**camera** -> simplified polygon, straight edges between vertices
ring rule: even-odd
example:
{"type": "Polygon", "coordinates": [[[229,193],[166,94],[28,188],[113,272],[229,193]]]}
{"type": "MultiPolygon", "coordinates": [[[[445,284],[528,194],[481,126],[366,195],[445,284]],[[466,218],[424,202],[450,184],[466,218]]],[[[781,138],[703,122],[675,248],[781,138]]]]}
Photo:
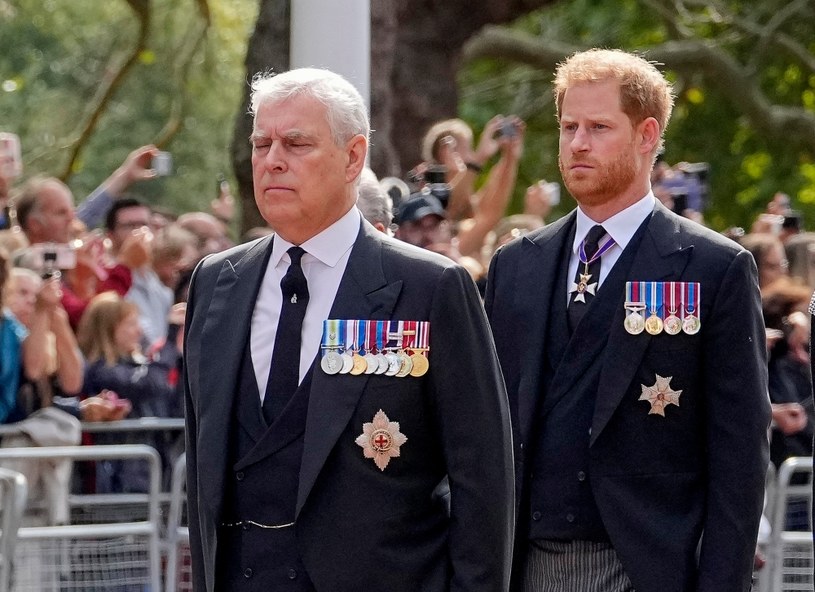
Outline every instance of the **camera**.
{"type": "Polygon", "coordinates": [[[39,273],[44,280],[58,275],[61,270],[75,269],[77,261],[75,249],[70,244],[47,243],[33,245],[16,251],[13,256],[15,266],[27,268],[39,273]]]}
{"type": "Polygon", "coordinates": [[[414,169],[408,173],[408,181],[415,184],[423,185],[418,193],[432,194],[442,205],[446,209],[451,193],[450,185],[446,181],[446,175],[447,169],[444,165],[432,164],[427,166],[423,173],[419,173],[414,169]]]}

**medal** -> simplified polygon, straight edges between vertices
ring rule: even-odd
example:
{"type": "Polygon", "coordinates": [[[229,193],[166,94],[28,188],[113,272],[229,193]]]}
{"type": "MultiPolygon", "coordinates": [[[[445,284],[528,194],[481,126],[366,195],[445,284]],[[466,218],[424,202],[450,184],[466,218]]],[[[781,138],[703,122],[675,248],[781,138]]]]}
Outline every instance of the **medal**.
{"type": "Polygon", "coordinates": [[[624,328],[629,334],[636,335],[641,333],[645,328],[645,320],[641,312],[646,310],[644,282],[626,282],[626,299],[624,305],[626,312],[626,316],[624,322],[624,328]]]}
{"type": "Polygon", "coordinates": [[[348,374],[354,368],[354,360],[352,354],[350,353],[353,341],[353,327],[352,323],[346,320],[340,320],[341,325],[340,334],[343,339],[342,343],[344,351],[340,354],[342,358],[343,364],[340,370],[339,374],[348,374]]]}
{"type": "Polygon", "coordinates": [[[699,332],[701,325],[699,310],[700,294],[700,284],[697,282],[688,282],[684,284],[684,291],[685,314],[682,323],[682,330],[689,335],[694,335],[699,332]]]}
{"type": "Polygon", "coordinates": [[[339,339],[341,324],[339,320],[330,320],[323,320],[323,331],[321,347],[322,357],[320,364],[321,368],[326,374],[333,375],[339,373],[343,365],[343,361],[341,356],[337,350],[340,346],[339,339]]]}
{"type": "Polygon", "coordinates": [[[682,322],[676,314],[677,310],[677,301],[682,301],[681,290],[682,292],[682,284],[678,282],[669,282],[664,284],[664,287],[668,289],[668,315],[664,321],[664,329],[667,334],[672,335],[676,335],[682,331],[682,322]]]}
{"type": "Polygon", "coordinates": [[[589,273],[589,265],[599,258],[615,244],[614,239],[609,236],[607,241],[601,246],[597,250],[589,259],[585,251],[585,238],[581,243],[578,250],[579,261],[583,264],[583,272],[579,274],[579,281],[571,284],[569,291],[570,294],[576,294],[573,301],[578,302],[586,303],[585,295],[588,294],[594,296],[598,287],[599,281],[591,282],[592,274],[589,273]]]}
{"type": "Polygon", "coordinates": [[[645,321],[645,330],[652,335],[656,335],[662,332],[663,328],[663,322],[659,314],[659,309],[662,305],[662,282],[648,282],[646,285],[646,300],[650,305],[650,315],[645,321]]]}
{"type": "Polygon", "coordinates": [[[376,321],[376,345],[377,351],[376,358],[378,364],[374,374],[380,375],[385,374],[389,366],[389,362],[384,354],[384,349],[386,345],[385,335],[388,322],[386,321],[376,321]]]}
{"type": "Polygon", "coordinates": [[[396,376],[400,378],[408,376],[412,370],[413,364],[410,354],[407,354],[408,344],[415,335],[415,329],[411,327],[415,326],[415,321],[399,321],[401,338],[397,345],[399,348],[398,356],[400,357],[400,369],[396,376]]]}
{"type": "Polygon", "coordinates": [[[426,354],[429,350],[429,333],[430,323],[426,321],[416,323],[417,334],[414,341],[416,345],[412,349],[413,353],[411,357],[413,363],[413,367],[410,374],[414,377],[420,377],[427,373],[429,369],[429,361],[426,354]]]}
{"type": "Polygon", "coordinates": [[[349,322],[352,326],[354,334],[353,351],[352,357],[353,361],[353,366],[349,373],[353,375],[360,375],[365,373],[367,364],[363,356],[359,352],[360,350],[359,343],[364,340],[364,334],[360,340],[360,326],[364,333],[365,325],[364,321],[354,320],[349,322]]]}
{"type": "Polygon", "coordinates": [[[373,352],[373,344],[376,338],[376,332],[377,322],[372,320],[367,321],[361,321],[365,323],[365,337],[364,348],[365,352],[364,357],[366,364],[365,374],[374,374],[378,367],[379,362],[377,357],[373,352]]]}
{"type": "MultiPolygon", "coordinates": [[[[388,376],[395,376],[401,370],[401,360],[399,356],[396,352],[396,346],[390,347],[389,345],[388,351],[385,355],[388,365],[387,369],[385,373],[388,376]]],[[[398,331],[399,327],[398,321],[391,321],[390,323],[388,337],[388,344],[392,341],[396,342],[396,340],[402,338],[398,331]]]]}
{"type": "Polygon", "coordinates": [[[335,351],[331,350],[324,353],[320,363],[321,367],[326,374],[333,375],[339,373],[343,365],[343,361],[341,355],[335,351]]]}
{"type": "Polygon", "coordinates": [[[656,374],[656,381],[654,385],[649,387],[641,384],[642,393],[638,400],[645,400],[649,402],[651,406],[649,411],[649,415],[654,414],[665,417],[665,409],[667,405],[674,405],[679,406],[679,400],[682,390],[674,391],[670,386],[671,377],[664,378],[656,374]]]}
{"type": "Polygon", "coordinates": [[[372,422],[364,422],[363,431],[355,440],[356,444],[363,448],[363,456],[368,459],[372,459],[380,471],[384,471],[391,459],[400,456],[400,447],[406,443],[408,438],[400,432],[400,423],[391,421],[381,409],[375,415],[372,422]]]}

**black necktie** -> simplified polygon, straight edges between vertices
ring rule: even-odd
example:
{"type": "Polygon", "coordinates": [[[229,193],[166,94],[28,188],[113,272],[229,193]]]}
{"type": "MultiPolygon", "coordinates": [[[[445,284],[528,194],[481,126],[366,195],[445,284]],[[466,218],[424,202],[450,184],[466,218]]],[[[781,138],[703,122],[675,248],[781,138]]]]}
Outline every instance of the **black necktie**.
{"type": "Polygon", "coordinates": [[[605,229],[599,225],[595,225],[590,229],[579,250],[579,261],[574,281],[570,288],[570,298],[568,312],[569,330],[574,331],[589,305],[597,290],[601,265],[601,257],[594,258],[598,251],[600,239],[606,234],[605,229]]]}
{"type": "Polygon", "coordinates": [[[301,266],[301,258],[305,252],[302,248],[294,246],[287,251],[292,262],[280,283],[283,301],[276,334],[268,383],[263,403],[263,413],[268,425],[277,417],[296,391],[299,380],[299,374],[302,326],[309,298],[308,285],[301,266]]]}

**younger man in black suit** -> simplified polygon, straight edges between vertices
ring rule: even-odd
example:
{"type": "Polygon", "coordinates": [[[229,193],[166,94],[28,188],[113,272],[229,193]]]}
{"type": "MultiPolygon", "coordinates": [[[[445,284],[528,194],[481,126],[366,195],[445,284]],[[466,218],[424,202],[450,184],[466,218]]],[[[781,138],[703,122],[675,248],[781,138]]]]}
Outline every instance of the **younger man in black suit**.
{"type": "Polygon", "coordinates": [[[520,494],[513,589],[528,592],[743,592],[749,588],[768,457],[767,429],[769,420],[764,332],[755,265],[749,253],[713,232],[673,214],[655,200],[648,180],[673,104],[670,85],[650,62],[622,51],[592,50],[572,56],[556,70],[555,93],[560,129],[560,169],[566,186],[580,206],[565,218],[499,249],[490,267],[486,304],[508,390],[516,440],[516,490],[520,494]]]}

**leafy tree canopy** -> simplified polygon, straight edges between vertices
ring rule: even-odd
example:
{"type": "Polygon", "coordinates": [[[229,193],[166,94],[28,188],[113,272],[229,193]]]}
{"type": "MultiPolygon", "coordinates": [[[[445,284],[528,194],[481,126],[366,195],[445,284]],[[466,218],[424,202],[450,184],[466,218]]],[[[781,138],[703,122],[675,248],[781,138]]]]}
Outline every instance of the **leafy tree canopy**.
{"type": "Polygon", "coordinates": [[[146,182],[133,189],[151,202],[178,212],[203,208],[215,194],[215,175],[228,171],[230,134],[245,80],[243,64],[246,42],[257,12],[256,0],[119,0],[99,3],[92,0],[0,0],[0,130],[16,132],[21,138],[26,177],[39,173],[62,177],[70,185],[79,201],[106,178],[135,147],[153,142],[174,154],[175,176],[146,182]]]}
{"type": "MultiPolygon", "coordinates": [[[[485,29],[464,47],[465,66],[460,75],[462,114],[479,127],[495,112],[516,112],[528,122],[529,133],[514,205],[519,208],[525,186],[539,177],[560,180],[557,168],[557,128],[550,83],[556,63],[573,51],[595,46],[618,47],[643,53],[649,58],[663,63],[677,91],[677,104],[667,133],[666,158],[669,162],[710,162],[710,199],[705,215],[708,224],[719,229],[734,225],[748,226],[777,190],[790,194],[794,207],[803,211],[811,229],[815,225],[815,40],[810,32],[815,7],[805,0],[769,0],[759,3],[706,0],[623,0],[611,3],[598,0],[565,1],[528,14],[507,27],[485,29]]],[[[564,213],[575,204],[567,198],[559,210],[564,213]]]]}

